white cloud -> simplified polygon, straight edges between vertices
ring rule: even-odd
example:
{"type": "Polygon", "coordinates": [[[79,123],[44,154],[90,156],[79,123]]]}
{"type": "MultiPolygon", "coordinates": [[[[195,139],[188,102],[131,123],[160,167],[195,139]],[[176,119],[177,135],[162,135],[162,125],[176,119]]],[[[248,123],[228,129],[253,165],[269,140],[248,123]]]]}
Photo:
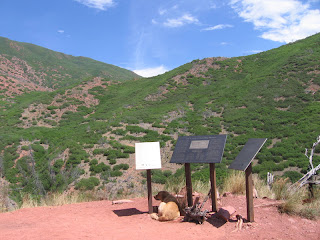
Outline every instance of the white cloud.
{"type": "Polygon", "coordinates": [[[178,18],[172,18],[168,19],[164,22],[164,26],[175,28],[173,27],[180,27],[187,24],[191,24],[198,23],[199,21],[198,19],[190,14],[187,13],[178,18]]]}
{"type": "Polygon", "coordinates": [[[316,33],[320,32],[320,9],[311,10],[309,5],[297,0],[231,0],[230,3],[231,7],[247,22],[252,22],[256,29],[263,31],[261,37],[269,40],[287,43],[307,37],[316,33]]]}
{"type": "Polygon", "coordinates": [[[139,75],[145,77],[149,77],[156,76],[160,74],[162,74],[168,71],[168,69],[167,69],[162,65],[157,67],[151,68],[140,69],[134,70],[132,71],[139,75]]]}
{"type": "Polygon", "coordinates": [[[210,2],[210,7],[211,9],[215,9],[218,8],[216,3],[212,2],[211,4],[210,2]]]}
{"type": "Polygon", "coordinates": [[[86,6],[91,8],[95,8],[101,10],[105,10],[110,7],[114,5],[114,4],[113,0],[75,0],[75,1],[80,3],[86,6]]]}
{"type": "Polygon", "coordinates": [[[165,9],[159,9],[159,15],[163,15],[168,12],[167,11],[166,9],[165,9]]]}
{"type": "Polygon", "coordinates": [[[62,30],[58,30],[57,32],[61,34],[62,34],[66,31],[62,30]]]}
{"type": "Polygon", "coordinates": [[[226,28],[230,28],[234,26],[233,25],[227,24],[221,24],[217,25],[210,27],[202,29],[204,31],[209,31],[222,29],[226,28]]]}

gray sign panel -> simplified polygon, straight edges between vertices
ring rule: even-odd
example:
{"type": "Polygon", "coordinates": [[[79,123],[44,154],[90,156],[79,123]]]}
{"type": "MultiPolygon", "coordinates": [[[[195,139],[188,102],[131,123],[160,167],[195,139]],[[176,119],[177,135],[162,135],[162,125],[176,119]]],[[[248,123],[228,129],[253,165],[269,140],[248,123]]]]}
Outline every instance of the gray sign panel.
{"type": "Polygon", "coordinates": [[[174,150],[170,163],[220,163],[222,159],[223,154],[227,135],[210,135],[208,136],[185,136],[179,137],[174,150]]]}
{"type": "Polygon", "coordinates": [[[228,168],[238,170],[245,171],[251,162],[264,144],[266,142],[267,138],[250,138],[242,149],[238,155],[228,168]]]}

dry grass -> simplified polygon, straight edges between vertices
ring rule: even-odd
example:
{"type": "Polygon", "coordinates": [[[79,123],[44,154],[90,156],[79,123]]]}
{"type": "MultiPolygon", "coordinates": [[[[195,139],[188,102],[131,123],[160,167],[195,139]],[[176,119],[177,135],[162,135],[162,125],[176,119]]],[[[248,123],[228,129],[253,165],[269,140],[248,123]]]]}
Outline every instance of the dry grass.
{"type": "Polygon", "coordinates": [[[210,182],[205,183],[201,181],[195,181],[193,184],[193,191],[195,191],[204,195],[207,195],[211,187],[211,186],[210,182]]]}
{"type": "Polygon", "coordinates": [[[257,191],[259,199],[260,198],[266,197],[272,199],[273,199],[275,194],[272,191],[266,183],[261,179],[260,179],[258,175],[253,175],[253,179],[254,185],[257,191]]]}
{"type": "Polygon", "coordinates": [[[0,181],[0,213],[3,212],[9,211],[8,210],[8,205],[7,201],[8,197],[8,186],[6,185],[0,181]]]}
{"type": "MultiPolygon", "coordinates": [[[[167,181],[164,188],[166,192],[167,191],[176,194],[178,194],[186,185],[186,183],[184,175],[180,176],[180,177],[170,181],[167,181]]],[[[207,195],[210,189],[210,182],[207,182],[205,183],[201,181],[195,181],[193,182],[192,183],[192,189],[193,191],[201,193],[207,195]]]]}
{"type": "Polygon", "coordinates": [[[273,183],[272,188],[272,192],[274,193],[275,197],[276,200],[280,200],[287,199],[288,197],[289,192],[288,191],[289,182],[289,178],[279,178],[273,183]]]}
{"type": "MultiPolygon", "coordinates": [[[[245,173],[240,171],[232,171],[224,181],[223,184],[222,192],[230,192],[233,194],[245,194],[246,192],[246,186],[245,173]]],[[[259,197],[264,197],[273,198],[274,196],[273,192],[270,189],[262,179],[260,179],[258,175],[253,175],[253,180],[254,186],[257,191],[259,197]]]]}
{"type": "Polygon", "coordinates": [[[246,189],[245,176],[244,172],[238,171],[232,171],[228,176],[228,177],[224,179],[222,190],[222,192],[229,192],[233,194],[245,194],[246,189]]]}
{"type": "Polygon", "coordinates": [[[279,211],[285,213],[289,214],[296,215],[310,219],[315,219],[320,216],[320,190],[318,189],[315,190],[315,196],[313,199],[309,199],[309,192],[307,188],[307,186],[306,186],[302,188],[301,188],[296,191],[287,191],[287,195],[284,203],[279,206],[279,211]]]}
{"type": "Polygon", "coordinates": [[[28,194],[24,195],[23,200],[23,202],[20,208],[30,208],[44,206],[61,206],[61,205],[77,203],[82,202],[86,202],[98,200],[98,198],[96,192],[73,192],[68,194],[64,193],[56,193],[50,194],[42,198],[35,198],[28,194]]]}
{"type": "Polygon", "coordinates": [[[165,187],[164,187],[166,191],[176,194],[178,194],[182,188],[184,188],[186,185],[185,179],[184,175],[179,176],[181,177],[171,179],[171,180],[166,182],[165,187]]]}

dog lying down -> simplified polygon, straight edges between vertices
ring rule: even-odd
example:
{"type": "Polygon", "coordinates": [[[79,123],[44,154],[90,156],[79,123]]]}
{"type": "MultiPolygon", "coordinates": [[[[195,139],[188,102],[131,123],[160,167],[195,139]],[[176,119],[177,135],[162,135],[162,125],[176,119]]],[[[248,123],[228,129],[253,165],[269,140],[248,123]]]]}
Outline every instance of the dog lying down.
{"type": "Polygon", "coordinates": [[[177,200],[174,196],[169,193],[165,191],[160,191],[154,198],[161,201],[161,202],[158,208],[158,215],[157,213],[153,213],[149,216],[153,219],[160,221],[170,221],[180,217],[180,208],[179,204],[177,200]]]}

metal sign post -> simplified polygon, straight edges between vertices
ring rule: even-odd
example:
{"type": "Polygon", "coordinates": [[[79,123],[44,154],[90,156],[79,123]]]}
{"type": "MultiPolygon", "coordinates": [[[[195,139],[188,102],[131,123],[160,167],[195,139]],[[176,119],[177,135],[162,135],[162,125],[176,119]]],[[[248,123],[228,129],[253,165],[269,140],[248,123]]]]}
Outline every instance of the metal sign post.
{"type": "Polygon", "coordinates": [[[152,198],[151,172],[151,169],[161,169],[161,162],[160,147],[160,143],[158,142],[145,142],[143,143],[136,143],[135,146],[135,151],[136,169],[139,170],[146,170],[147,172],[147,178],[148,200],[148,210],[150,214],[153,213],[152,198]]]}
{"type": "Polygon", "coordinates": [[[247,214],[247,220],[250,222],[254,222],[254,218],[253,195],[253,191],[252,168],[252,161],[256,155],[260,150],[266,141],[268,139],[264,138],[252,138],[247,141],[247,142],[238,155],[228,168],[243,171],[245,171],[246,177],[246,192],[247,214]]]}
{"type": "Polygon", "coordinates": [[[206,163],[210,164],[210,171],[211,191],[212,207],[212,211],[217,211],[216,180],[215,163],[220,163],[222,159],[225,144],[227,135],[211,135],[207,136],[185,136],[179,137],[174,150],[170,163],[185,163],[185,172],[186,182],[187,196],[188,206],[193,206],[192,191],[192,187],[191,174],[190,163],[206,163]]]}

